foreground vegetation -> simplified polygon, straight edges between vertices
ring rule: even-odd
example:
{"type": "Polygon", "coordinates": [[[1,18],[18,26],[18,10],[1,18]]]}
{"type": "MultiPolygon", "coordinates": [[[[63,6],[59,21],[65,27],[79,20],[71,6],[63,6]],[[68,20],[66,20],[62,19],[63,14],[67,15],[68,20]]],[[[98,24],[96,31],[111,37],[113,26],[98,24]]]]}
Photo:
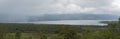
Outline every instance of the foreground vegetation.
{"type": "Polygon", "coordinates": [[[14,24],[6,23],[1,23],[0,26],[0,39],[120,39],[120,22],[115,22],[117,23],[110,23],[106,26],[96,26],[94,25],[95,26],[91,25],[87,26],[89,25],[83,25],[85,26],[81,25],[51,25],[37,24],[18,24],[12,23],[14,24]]]}

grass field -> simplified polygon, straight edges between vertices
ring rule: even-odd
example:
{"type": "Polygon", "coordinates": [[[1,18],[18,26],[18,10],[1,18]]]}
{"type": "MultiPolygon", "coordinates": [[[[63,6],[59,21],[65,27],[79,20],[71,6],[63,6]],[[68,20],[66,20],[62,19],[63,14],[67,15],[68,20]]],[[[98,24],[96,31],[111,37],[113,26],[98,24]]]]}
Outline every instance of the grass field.
{"type": "Polygon", "coordinates": [[[116,25],[118,24],[112,23],[107,26],[103,26],[93,25],[56,25],[42,24],[21,24],[11,23],[13,24],[9,23],[0,23],[0,39],[120,39],[120,29],[116,29],[116,25]]]}

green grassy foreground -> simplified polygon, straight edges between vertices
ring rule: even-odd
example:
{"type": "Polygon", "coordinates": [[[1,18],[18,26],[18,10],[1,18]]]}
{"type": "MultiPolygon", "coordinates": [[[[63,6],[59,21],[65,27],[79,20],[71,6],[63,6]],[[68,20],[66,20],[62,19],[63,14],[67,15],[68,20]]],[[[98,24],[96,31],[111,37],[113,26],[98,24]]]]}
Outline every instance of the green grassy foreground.
{"type": "Polygon", "coordinates": [[[97,26],[93,25],[52,25],[38,24],[16,24],[12,23],[14,24],[6,23],[0,23],[0,39],[120,39],[120,22],[116,22],[118,23],[109,23],[108,26],[99,26],[95,25],[97,26]]]}

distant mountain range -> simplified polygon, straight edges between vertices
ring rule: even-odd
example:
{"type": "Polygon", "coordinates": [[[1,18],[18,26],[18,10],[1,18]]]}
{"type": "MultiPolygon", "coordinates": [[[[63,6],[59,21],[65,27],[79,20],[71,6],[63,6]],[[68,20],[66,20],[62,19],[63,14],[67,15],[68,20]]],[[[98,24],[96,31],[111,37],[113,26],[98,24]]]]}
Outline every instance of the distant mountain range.
{"type": "Polygon", "coordinates": [[[42,16],[30,16],[28,20],[29,21],[48,21],[61,20],[113,20],[118,19],[119,16],[108,14],[46,14],[42,16]]]}

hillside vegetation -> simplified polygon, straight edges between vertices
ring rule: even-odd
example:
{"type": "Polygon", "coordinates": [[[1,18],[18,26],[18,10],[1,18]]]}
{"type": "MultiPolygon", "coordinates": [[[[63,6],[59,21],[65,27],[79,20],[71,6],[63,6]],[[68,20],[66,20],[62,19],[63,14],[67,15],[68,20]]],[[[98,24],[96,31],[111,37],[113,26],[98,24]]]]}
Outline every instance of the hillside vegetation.
{"type": "Polygon", "coordinates": [[[13,24],[7,23],[1,23],[0,26],[0,39],[120,39],[120,20],[119,22],[113,23],[108,23],[108,25],[106,26],[98,26],[88,25],[90,26],[86,25],[88,26],[84,25],[85,26],[80,25],[74,26],[76,25],[51,25],[37,24],[21,24],[11,23],[13,24]]]}

